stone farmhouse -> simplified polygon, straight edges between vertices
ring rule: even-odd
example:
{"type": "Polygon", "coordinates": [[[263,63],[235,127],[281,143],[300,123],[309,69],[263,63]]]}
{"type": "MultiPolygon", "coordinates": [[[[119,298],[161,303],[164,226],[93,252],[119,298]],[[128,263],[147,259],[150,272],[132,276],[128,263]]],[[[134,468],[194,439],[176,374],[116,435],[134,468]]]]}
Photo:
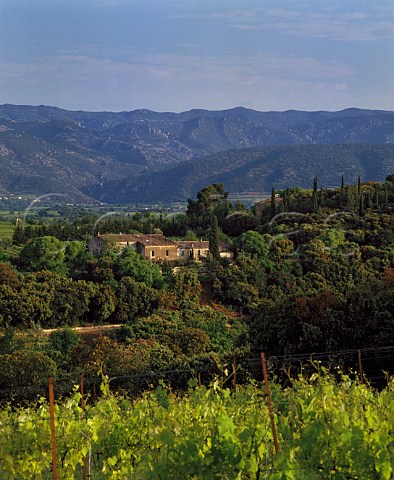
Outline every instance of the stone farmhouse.
{"type": "Polygon", "coordinates": [[[152,261],[158,261],[165,260],[170,261],[181,260],[186,261],[192,259],[197,260],[207,256],[209,251],[209,241],[181,241],[175,242],[160,234],[107,234],[101,235],[99,234],[91,239],[88,246],[90,252],[94,254],[99,254],[103,252],[105,248],[109,248],[119,250],[126,248],[133,248],[141,254],[145,258],[152,261]]]}
{"type": "Polygon", "coordinates": [[[203,257],[207,257],[209,250],[209,241],[205,241],[199,240],[201,241],[181,241],[177,242],[178,248],[178,257],[180,260],[193,259],[197,260],[203,257]]]}

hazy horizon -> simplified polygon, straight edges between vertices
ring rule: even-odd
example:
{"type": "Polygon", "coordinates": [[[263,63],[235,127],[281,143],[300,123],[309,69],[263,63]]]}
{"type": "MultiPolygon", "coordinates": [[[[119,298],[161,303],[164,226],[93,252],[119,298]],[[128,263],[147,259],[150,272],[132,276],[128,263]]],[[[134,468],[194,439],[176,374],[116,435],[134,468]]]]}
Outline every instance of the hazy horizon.
{"type": "Polygon", "coordinates": [[[47,105],[72,110],[119,112],[146,109],[158,112],[180,112],[192,109],[224,110],[241,106],[263,112],[295,110],[312,111],[337,111],[349,108],[394,110],[394,4],[391,0],[359,1],[322,0],[295,2],[288,0],[214,0],[153,0],[149,2],[141,0],[12,0],[0,0],[1,29],[0,34],[0,104],[33,105],[47,105]]]}

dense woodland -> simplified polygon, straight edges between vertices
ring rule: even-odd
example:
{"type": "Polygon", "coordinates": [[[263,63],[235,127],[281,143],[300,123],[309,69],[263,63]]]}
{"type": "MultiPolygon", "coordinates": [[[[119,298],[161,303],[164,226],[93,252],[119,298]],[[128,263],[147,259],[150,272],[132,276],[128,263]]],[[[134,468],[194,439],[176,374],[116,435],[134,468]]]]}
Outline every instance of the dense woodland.
{"type": "MultiPolygon", "coordinates": [[[[223,184],[214,184],[200,190],[196,199],[189,199],[186,214],[132,213],[124,215],[86,216],[72,220],[17,222],[11,245],[4,241],[0,249],[0,389],[16,395],[17,389],[27,385],[45,383],[48,376],[107,374],[133,376],[180,368],[218,368],[227,358],[251,358],[264,350],[270,357],[394,345],[394,174],[381,183],[359,181],[357,185],[346,185],[343,179],[341,189],[321,189],[316,177],[310,190],[296,188],[272,192],[272,197],[258,214],[239,203],[230,204],[223,184]],[[87,242],[96,232],[161,233],[175,239],[205,239],[211,241],[209,258],[185,264],[153,263],[144,259],[132,248],[119,252],[109,248],[97,257],[88,252],[87,242]],[[70,327],[104,324],[122,325],[111,330],[111,334],[83,337],[70,327]],[[234,251],[234,259],[221,258],[218,251],[222,242],[234,251]],[[55,329],[46,334],[42,329],[55,329]]],[[[144,382],[134,381],[132,388],[144,388],[144,382]]]]}

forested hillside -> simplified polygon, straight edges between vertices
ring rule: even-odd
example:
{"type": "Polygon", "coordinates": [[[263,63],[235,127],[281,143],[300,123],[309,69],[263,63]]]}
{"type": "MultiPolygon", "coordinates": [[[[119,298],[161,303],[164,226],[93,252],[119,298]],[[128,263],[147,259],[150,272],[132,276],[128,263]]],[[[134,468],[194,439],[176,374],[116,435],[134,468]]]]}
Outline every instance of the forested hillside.
{"type": "MultiPolygon", "coordinates": [[[[38,386],[49,374],[61,377],[82,373],[95,376],[98,371],[111,375],[136,376],[168,369],[187,368],[213,372],[230,357],[252,358],[264,351],[271,356],[308,355],[312,352],[354,351],[358,349],[383,349],[394,345],[394,279],[394,182],[391,174],[384,183],[364,182],[353,185],[343,183],[340,189],[321,189],[316,177],[310,190],[295,188],[272,191],[272,200],[253,212],[239,203],[229,204],[227,193],[221,183],[205,187],[189,202],[186,214],[173,215],[146,213],[80,218],[74,221],[33,221],[17,225],[11,246],[3,239],[0,254],[0,323],[3,329],[0,386],[5,397],[22,394],[16,389],[34,380],[38,386]],[[87,240],[99,230],[103,233],[162,232],[166,237],[190,240],[205,239],[210,241],[210,255],[198,261],[192,258],[187,262],[156,262],[147,260],[131,247],[119,252],[109,246],[98,256],[87,250],[87,240]],[[85,339],[67,327],[104,324],[122,325],[111,330],[110,337],[95,335],[85,339]],[[234,256],[220,257],[220,244],[234,256]],[[40,329],[59,329],[49,335],[40,329]]],[[[391,368],[389,353],[369,366],[376,372],[391,368]]],[[[132,381],[136,390],[142,389],[145,381],[132,381]]]]}
{"type": "Polygon", "coordinates": [[[85,193],[109,203],[182,201],[186,198],[193,197],[205,185],[212,183],[223,183],[230,192],[244,192],[249,191],[269,193],[273,184],[282,189],[296,185],[305,189],[310,185],[315,175],[319,177],[321,185],[325,187],[338,187],[342,175],[356,183],[358,175],[373,181],[379,181],[391,173],[394,167],[394,145],[301,145],[295,146],[263,147],[226,151],[194,160],[157,172],[151,171],[118,181],[108,182],[103,185],[85,189],[85,193]]]}
{"type": "Polygon", "coordinates": [[[45,218],[19,220],[10,243],[4,238],[0,245],[0,421],[4,434],[0,443],[0,476],[5,479],[26,478],[32,473],[38,478],[53,478],[56,458],[58,474],[72,479],[94,474],[95,478],[249,478],[299,478],[300,470],[313,478],[376,478],[390,480],[393,472],[392,423],[393,401],[392,370],[394,355],[394,175],[389,175],[383,183],[360,181],[333,189],[321,188],[316,176],[310,188],[272,189],[271,199],[249,211],[241,203],[231,204],[222,183],[201,188],[196,198],[189,198],[186,214],[142,213],[79,217],[73,221],[45,218]],[[98,232],[161,233],[173,239],[210,240],[208,257],[191,256],[187,261],[157,262],[143,258],[136,250],[109,244],[96,256],[87,249],[87,241],[98,232]],[[57,407],[45,401],[54,378],[57,407]]]}
{"type": "Polygon", "coordinates": [[[335,112],[259,112],[243,108],[220,111],[195,110],[179,113],[160,113],[144,110],[114,113],[108,112],[74,112],[51,107],[1,105],[0,113],[0,192],[35,194],[58,193],[66,194],[71,202],[88,202],[89,198],[110,203],[185,200],[205,185],[215,182],[224,182],[232,192],[256,190],[267,192],[271,182],[283,187],[295,185],[307,186],[313,176],[318,175],[325,186],[337,185],[333,180],[344,174],[351,181],[356,181],[358,173],[376,181],[382,181],[393,169],[394,112],[351,109],[335,112]]]}

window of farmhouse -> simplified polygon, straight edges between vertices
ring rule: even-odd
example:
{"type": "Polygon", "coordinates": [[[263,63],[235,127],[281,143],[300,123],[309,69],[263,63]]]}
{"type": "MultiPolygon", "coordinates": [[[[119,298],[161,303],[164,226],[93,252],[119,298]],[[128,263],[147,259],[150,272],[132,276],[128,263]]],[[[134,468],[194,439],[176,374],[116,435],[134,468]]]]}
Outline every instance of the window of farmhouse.
{"type": "Polygon", "coordinates": [[[155,257],[155,252],[153,249],[151,252],[151,257],[155,257]]]}

